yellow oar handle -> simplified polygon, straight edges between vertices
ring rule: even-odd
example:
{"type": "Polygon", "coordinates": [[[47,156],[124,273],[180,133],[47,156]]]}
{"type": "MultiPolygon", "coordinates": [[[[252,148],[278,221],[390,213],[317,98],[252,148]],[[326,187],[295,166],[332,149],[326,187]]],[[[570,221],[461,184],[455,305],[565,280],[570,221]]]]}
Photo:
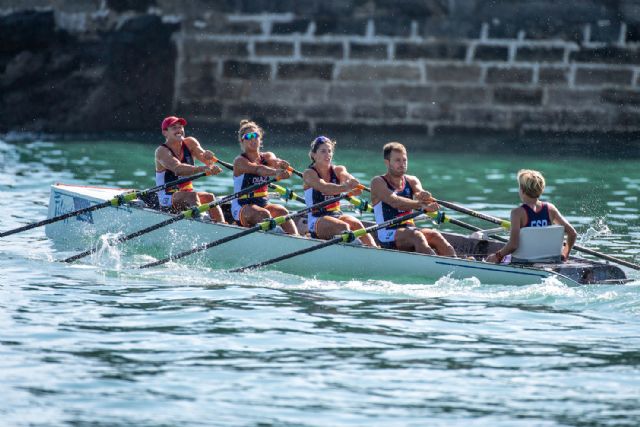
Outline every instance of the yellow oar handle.
{"type": "Polygon", "coordinates": [[[138,198],[138,193],[134,191],[129,193],[117,196],[110,200],[110,202],[113,207],[117,207],[127,202],[130,202],[138,198]]]}
{"type": "Polygon", "coordinates": [[[302,203],[306,203],[305,202],[304,198],[303,198],[291,190],[275,184],[271,184],[270,186],[278,193],[282,196],[284,196],[285,200],[294,200],[302,203]]]}
{"type": "Polygon", "coordinates": [[[351,196],[349,196],[347,200],[355,206],[359,208],[362,206],[362,211],[371,212],[373,212],[373,210],[369,203],[365,201],[365,202],[355,197],[351,196]]]}
{"type": "Polygon", "coordinates": [[[362,229],[355,230],[349,233],[343,233],[342,236],[343,238],[343,242],[349,242],[352,235],[354,238],[358,238],[363,236],[367,234],[367,232],[365,228],[360,228],[362,229]]]}
{"type": "Polygon", "coordinates": [[[287,216],[285,215],[286,216],[281,216],[260,222],[259,225],[261,230],[264,231],[268,231],[272,229],[276,226],[277,226],[281,225],[287,221],[287,216]]]}

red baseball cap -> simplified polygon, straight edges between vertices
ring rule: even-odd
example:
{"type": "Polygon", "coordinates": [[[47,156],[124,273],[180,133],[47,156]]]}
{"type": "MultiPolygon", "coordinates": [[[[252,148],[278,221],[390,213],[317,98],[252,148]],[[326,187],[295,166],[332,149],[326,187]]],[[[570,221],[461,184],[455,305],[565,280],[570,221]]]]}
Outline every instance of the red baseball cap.
{"type": "Polygon", "coordinates": [[[185,119],[174,116],[170,116],[165,118],[162,122],[162,123],[161,127],[163,131],[167,130],[167,128],[175,124],[176,123],[180,123],[184,127],[187,123],[185,119]]]}

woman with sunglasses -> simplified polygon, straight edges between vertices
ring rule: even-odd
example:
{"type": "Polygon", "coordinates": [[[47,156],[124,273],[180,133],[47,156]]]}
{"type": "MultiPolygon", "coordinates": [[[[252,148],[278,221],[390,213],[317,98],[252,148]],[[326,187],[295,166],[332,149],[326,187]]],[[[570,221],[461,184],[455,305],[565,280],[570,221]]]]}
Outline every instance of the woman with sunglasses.
{"type": "MultiPolygon", "coordinates": [[[[268,203],[268,187],[266,183],[270,177],[277,177],[281,179],[289,178],[291,174],[288,169],[290,167],[289,163],[276,157],[272,152],[261,152],[263,129],[251,120],[241,120],[238,135],[242,153],[235,158],[233,166],[234,182],[234,192],[240,191],[244,188],[260,183],[265,183],[264,186],[232,201],[232,211],[233,217],[238,224],[247,227],[251,227],[268,218],[287,215],[288,211],[284,206],[268,203]]],[[[285,233],[293,235],[299,234],[293,220],[287,220],[281,227],[285,233]]]]}
{"type": "MultiPolygon", "coordinates": [[[[336,142],[324,136],[320,136],[311,143],[309,155],[312,164],[303,172],[305,201],[308,207],[328,199],[335,197],[341,193],[350,191],[355,195],[360,194],[361,190],[356,189],[361,183],[348,172],[345,166],[333,166],[332,161],[336,142]]],[[[312,237],[327,240],[339,234],[349,231],[363,228],[362,222],[352,216],[342,213],[340,209],[340,202],[338,201],[330,205],[314,210],[308,214],[307,226],[312,237]]],[[[363,244],[368,246],[377,247],[376,242],[369,233],[359,238],[363,244]]]]}

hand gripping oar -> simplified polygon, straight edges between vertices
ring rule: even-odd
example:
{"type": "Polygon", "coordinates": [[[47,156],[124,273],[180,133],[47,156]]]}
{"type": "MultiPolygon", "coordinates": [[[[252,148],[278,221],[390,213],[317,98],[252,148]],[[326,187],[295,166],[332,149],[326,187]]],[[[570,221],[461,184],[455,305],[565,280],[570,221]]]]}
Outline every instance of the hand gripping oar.
{"type": "MultiPolygon", "coordinates": [[[[440,204],[451,209],[497,224],[504,228],[509,229],[511,225],[510,221],[505,220],[471,210],[462,206],[449,202],[439,200],[435,200],[440,204]]],[[[636,270],[640,270],[640,265],[635,264],[615,257],[592,250],[575,244],[573,247],[576,251],[584,253],[628,267],[636,270]]]]}
{"type": "MultiPolygon", "coordinates": [[[[276,184],[270,184],[269,186],[282,196],[286,201],[290,200],[294,200],[302,203],[306,203],[303,197],[300,196],[296,193],[291,190],[276,184]]],[[[346,198],[350,203],[360,210],[364,212],[374,212],[368,201],[363,201],[353,196],[348,194],[346,198]]],[[[361,185],[356,188],[360,189],[364,189],[364,186],[361,185]]]]}
{"type": "Polygon", "coordinates": [[[206,171],[176,180],[168,183],[144,190],[124,193],[104,202],[57,216],[0,233],[0,237],[3,237],[66,219],[74,216],[112,206],[116,207],[129,202],[138,198],[142,198],[153,193],[176,186],[183,183],[195,180],[207,175],[206,171]]]}
{"type": "Polygon", "coordinates": [[[417,211],[410,214],[395,218],[373,226],[343,233],[331,239],[317,245],[313,246],[257,263],[247,266],[230,270],[230,272],[241,272],[247,270],[261,267],[272,264],[317,250],[339,243],[348,243],[360,237],[383,228],[398,224],[421,215],[425,212],[422,211],[417,211]]]}
{"type": "Polygon", "coordinates": [[[170,261],[176,260],[201,251],[214,247],[259,231],[268,231],[282,224],[288,220],[299,217],[308,213],[314,209],[318,209],[336,202],[337,201],[351,197],[348,193],[321,202],[301,210],[287,215],[265,220],[252,227],[235,234],[204,244],[178,254],[150,263],[141,266],[138,268],[148,268],[164,264],[170,261]]]}
{"type": "MultiPolygon", "coordinates": [[[[200,214],[214,207],[232,200],[243,195],[251,192],[265,185],[278,180],[277,178],[271,178],[265,182],[255,184],[235,193],[209,203],[194,207],[190,209],[183,211],[179,214],[169,219],[143,229],[124,236],[117,237],[114,243],[121,243],[150,232],[183,219],[187,218],[191,218],[200,214]]],[[[96,252],[98,248],[95,247],[61,261],[69,263],[72,262],[96,252]]]]}

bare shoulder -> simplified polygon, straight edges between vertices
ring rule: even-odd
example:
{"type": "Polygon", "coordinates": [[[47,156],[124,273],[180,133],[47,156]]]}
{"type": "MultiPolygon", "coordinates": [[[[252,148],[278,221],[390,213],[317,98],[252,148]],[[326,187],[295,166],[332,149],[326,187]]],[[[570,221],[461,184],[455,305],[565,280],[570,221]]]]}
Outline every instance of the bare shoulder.
{"type": "Polygon", "coordinates": [[[334,170],[336,174],[344,173],[348,173],[346,166],[342,165],[334,165],[334,170]]]}
{"type": "Polygon", "coordinates": [[[379,183],[384,182],[382,176],[376,176],[371,180],[371,184],[373,185],[379,183]]]}
{"type": "Polygon", "coordinates": [[[387,187],[386,183],[382,177],[383,176],[375,176],[371,181],[371,191],[379,191],[387,188],[387,187]]]}
{"type": "Polygon", "coordinates": [[[421,185],[421,183],[420,179],[415,176],[411,175],[405,175],[405,179],[413,185],[421,185]]]}
{"type": "Polygon", "coordinates": [[[239,155],[234,158],[233,165],[245,164],[249,162],[249,160],[245,157],[241,155],[239,155]]]}
{"type": "Polygon", "coordinates": [[[200,147],[200,143],[199,142],[195,137],[190,136],[183,139],[183,143],[190,149],[194,147],[200,147]]]}
{"type": "Polygon", "coordinates": [[[511,210],[511,218],[523,218],[526,216],[526,212],[524,208],[521,206],[517,206],[511,210]]]}
{"type": "Polygon", "coordinates": [[[405,175],[406,180],[414,191],[419,190],[423,190],[422,184],[420,180],[420,179],[415,176],[411,175],[405,175]]]}
{"type": "Polygon", "coordinates": [[[156,148],[155,153],[155,157],[158,158],[162,158],[168,156],[173,156],[173,155],[168,147],[164,145],[160,145],[156,148]]]}
{"type": "Polygon", "coordinates": [[[558,209],[557,208],[553,203],[547,202],[546,201],[548,208],[549,214],[552,221],[552,222],[562,216],[558,209]]]}

